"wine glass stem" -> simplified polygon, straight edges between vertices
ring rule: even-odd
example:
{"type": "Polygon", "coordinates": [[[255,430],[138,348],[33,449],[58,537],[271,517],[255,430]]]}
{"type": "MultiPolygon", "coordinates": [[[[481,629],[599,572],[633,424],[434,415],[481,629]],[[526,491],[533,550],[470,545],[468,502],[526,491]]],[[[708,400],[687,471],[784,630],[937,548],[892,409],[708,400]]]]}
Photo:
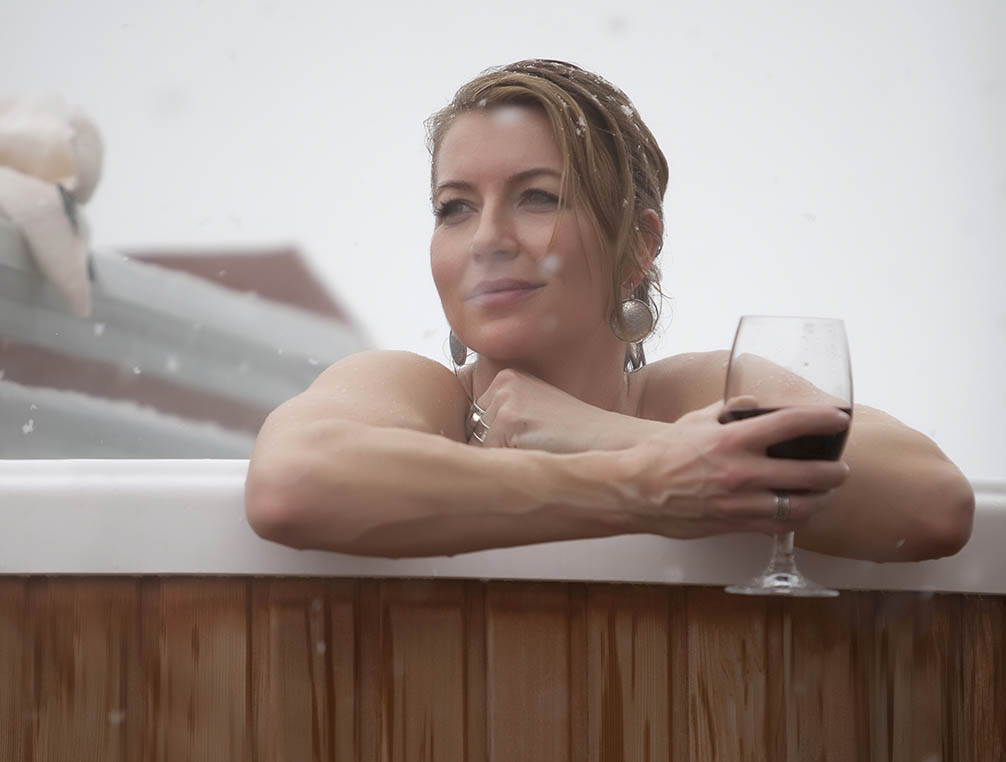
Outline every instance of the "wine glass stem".
{"type": "Polygon", "coordinates": [[[799,574],[795,564],[794,551],[794,531],[774,534],[772,556],[765,574],[783,573],[795,575],[799,574]]]}

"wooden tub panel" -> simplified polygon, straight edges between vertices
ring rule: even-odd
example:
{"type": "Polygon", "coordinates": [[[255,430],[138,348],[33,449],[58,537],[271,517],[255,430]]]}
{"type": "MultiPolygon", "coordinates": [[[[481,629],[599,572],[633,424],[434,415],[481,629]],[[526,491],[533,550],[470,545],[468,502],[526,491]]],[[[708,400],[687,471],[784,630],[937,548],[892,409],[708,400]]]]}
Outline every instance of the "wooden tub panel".
{"type": "Polygon", "coordinates": [[[21,762],[57,760],[250,760],[373,761],[430,760],[767,760],[1006,761],[1006,597],[848,592],[835,601],[738,598],[713,588],[572,583],[280,578],[140,578],[0,577],[0,759],[21,762]]]}

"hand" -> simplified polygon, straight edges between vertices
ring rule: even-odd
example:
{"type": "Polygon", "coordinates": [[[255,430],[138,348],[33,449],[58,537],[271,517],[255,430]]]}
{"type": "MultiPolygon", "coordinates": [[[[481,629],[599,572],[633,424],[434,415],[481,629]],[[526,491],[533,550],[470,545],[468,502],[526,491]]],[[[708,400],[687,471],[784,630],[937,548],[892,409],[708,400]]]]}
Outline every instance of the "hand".
{"type": "Polygon", "coordinates": [[[626,497],[641,513],[636,518],[646,531],[677,537],[692,537],[734,531],[782,532],[796,529],[829,504],[832,490],[844,483],[849,470],[845,462],[771,458],[766,455],[767,446],[801,435],[837,433],[850,425],[847,414],[827,406],[801,406],[785,408],[765,415],[724,424],[718,422],[725,405],[721,401],[688,414],[663,429],[660,436],[646,439],[625,453],[627,473],[626,497]],[[776,494],[782,492],[790,495],[790,510],[787,520],[776,520],[776,494]]]}
{"type": "Polygon", "coordinates": [[[468,426],[468,442],[485,447],[505,447],[543,450],[555,453],[570,453],[597,450],[623,449],[652,434],[653,427],[666,425],[618,414],[598,408],[560,390],[532,375],[511,369],[504,369],[498,373],[477,402],[485,411],[484,421],[489,428],[482,443],[472,436],[468,426]]]}

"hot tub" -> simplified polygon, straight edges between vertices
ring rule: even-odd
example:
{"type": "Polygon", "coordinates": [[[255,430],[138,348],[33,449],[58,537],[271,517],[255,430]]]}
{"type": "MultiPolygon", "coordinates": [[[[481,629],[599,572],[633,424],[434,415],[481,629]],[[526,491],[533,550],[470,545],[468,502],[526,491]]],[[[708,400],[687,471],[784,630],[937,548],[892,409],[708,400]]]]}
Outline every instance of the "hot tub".
{"type": "Polygon", "coordinates": [[[977,505],[973,540],[955,557],[914,564],[873,564],[799,552],[800,565],[817,581],[843,590],[838,600],[787,600],[728,596],[720,588],[759,569],[768,554],[768,538],[744,534],[689,541],[637,536],[549,544],[428,559],[388,560],[289,549],[260,540],[245,522],[242,497],[247,460],[38,460],[0,462],[0,758],[53,759],[72,750],[81,759],[560,759],[997,759],[1003,752],[1006,698],[1006,480],[974,480],[977,505]]]}

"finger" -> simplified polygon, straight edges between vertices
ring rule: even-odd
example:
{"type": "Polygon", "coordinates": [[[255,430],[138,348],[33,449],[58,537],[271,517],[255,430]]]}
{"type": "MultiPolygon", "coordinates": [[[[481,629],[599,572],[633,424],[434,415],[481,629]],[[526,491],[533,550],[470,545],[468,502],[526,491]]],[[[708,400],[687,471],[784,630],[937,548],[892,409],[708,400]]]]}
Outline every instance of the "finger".
{"type": "Polygon", "coordinates": [[[730,525],[730,531],[761,531],[750,529],[754,525],[776,527],[773,531],[779,531],[778,525],[794,526],[803,524],[814,515],[828,506],[830,502],[830,496],[826,493],[807,493],[795,494],[785,493],[785,509],[780,512],[780,501],[776,491],[763,490],[742,495],[726,496],[710,502],[710,517],[730,525]]]}
{"type": "Polygon", "coordinates": [[[739,395],[726,400],[723,407],[726,411],[735,410],[749,410],[757,408],[757,398],[752,395],[739,395]]]}
{"type": "Polygon", "coordinates": [[[748,441],[750,445],[760,450],[774,444],[801,436],[836,434],[846,430],[850,424],[850,416],[840,409],[827,406],[808,405],[783,408],[773,412],[736,422],[732,425],[744,428],[740,432],[748,441]]]}
{"type": "Polygon", "coordinates": [[[763,467],[757,477],[752,480],[750,484],[777,490],[822,492],[834,489],[843,484],[850,472],[849,466],[843,461],[811,460],[800,460],[781,458],[765,457],[763,467]]]}

